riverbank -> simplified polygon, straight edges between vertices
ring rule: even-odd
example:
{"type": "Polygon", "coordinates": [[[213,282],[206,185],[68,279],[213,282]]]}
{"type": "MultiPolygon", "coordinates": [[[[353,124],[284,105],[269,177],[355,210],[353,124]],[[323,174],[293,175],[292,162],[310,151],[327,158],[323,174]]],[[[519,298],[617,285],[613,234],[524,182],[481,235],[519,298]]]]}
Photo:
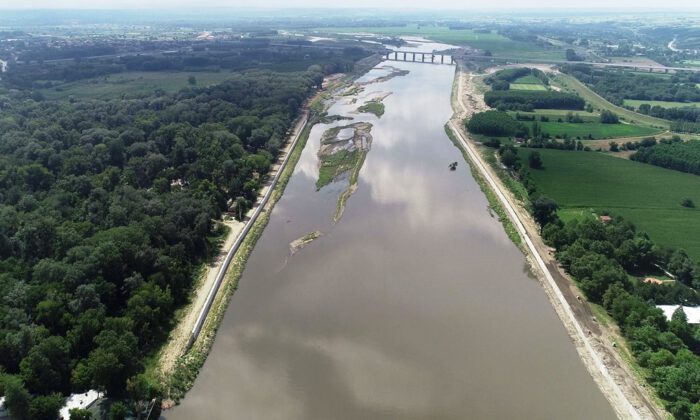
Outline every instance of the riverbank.
{"type": "Polygon", "coordinates": [[[597,322],[589,304],[578,299],[581,294],[572,280],[560,268],[550,250],[539,237],[539,229],[525,208],[512,195],[491,167],[484,160],[476,145],[463,128],[463,120],[474,113],[487,109],[470,83],[474,76],[458,69],[455,78],[457,86],[457,100],[453,102],[455,114],[448,124],[471,161],[478,169],[507,212],[518,233],[526,245],[525,250],[534,271],[543,285],[549,299],[567,330],[589,372],[620,418],[667,418],[663,409],[658,405],[628,364],[619,353],[613,343],[623,342],[612,325],[604,326],[597,322]],[[466,100],[472,108],[465,105],[466,100]]]}
{"type": "Polygon", "coordinates": [[[230,219],[221,222],[229,229],[222,248],[214,262],[205,268],[192,294],[192,303],[182,309],[176,326],[171,333],[168,341],[158,355],[154,375],[163,386],[165,391],[164,409],[174,405],[192,385],[198,372],[205,360],[230,297],[235,290],[246,260],[267,222],[270,212],[281,195],[303,149],[316,117],[312,110],[321,98],[322,92],[311,99],[296,122],[288,141],[277,162],[271,168],[267,178],[272,180],[260,190],[254,207],[246,215],[246,223],[230,219]],[[198,336],[193,336],[194,330],[199,330],[198,336]],[[237,249],[231,248],[239,243],[237,249]]]}

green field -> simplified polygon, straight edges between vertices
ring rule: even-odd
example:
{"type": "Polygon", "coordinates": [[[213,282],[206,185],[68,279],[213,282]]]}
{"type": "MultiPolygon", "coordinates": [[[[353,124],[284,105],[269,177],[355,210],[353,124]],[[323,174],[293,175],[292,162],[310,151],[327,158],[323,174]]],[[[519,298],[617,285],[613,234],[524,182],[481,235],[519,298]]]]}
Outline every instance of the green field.
{"type": "Polygon", "coordinates": [[[659,106],[663,108],[670,108],[691,107],[695,107],[700,106],[700,102],[682,102],[664,101],[642,100],[625,99],[624,102],[625,105],[630,106],[637,108],[642,104],[648,104],[653,107],[654,106],[659,106]]]}
{"type": "MultiPolygon", "coordinates": [[[[688,197],[700,204],[700,176],[675,171],[594,152],[576,152],[539,149],[545,169],[530,171],[539,191],[555,200],[562,208],[562,212],[569,218],[578,213],[585,214],[587,209],[602,211],[608,210],[633,222],[640,230],[648,233],[653,240],[659,244],[684,248],[696,261],[700,260],[700,209],[687,209],[680,205],[682,199],[688,197]]],[[[529,149],[519,149],[519,153],[526,162],[529,149]]]]}
{"type": "MultiPolygon", "coordinates": [[[[568,113],[572,113],[578,115],[583,118],[588,117],[592,117],[599,118],[599,114],[594,112],[589,112],[581,110],[577,110],[573,111],[569,110],[547,109],[535,109],[532,114],[552,116],[565,117],[568,113]]],[[[529,113],[521,112],[521,114],[531,114],[529,113]]]]}
{"type": "Polygon", "coordinates": [[[187,78],[194,76],[196,80],[196,86],[202,87],[219,83],[232,76],[230,72],[127,72],[63,84],[40,91],[48,99],[66,99],[70,97],[82,98],[105,99],[119,97],[123,95],[132,96],[151,93],[159,89],[168,92],[175,92],[190,85],[187,78]]]}
{"type": "Polygon", "coordinates": [[[491,51],[494,55],[518,58],[564,59],[564,50],[559,48],[546,49],[531,42],[515,41],[494,32],[488,33],[480,33],[467,29],[451,29],[447,26],[427,25],[418,25],[412,24],[404,26],[380,26],[358,27],[324,27],[314,29],[320,33],[370,33],[379,35],[400,36],[419,36],[439,42],[457,45],[468,45],[478,49],[491,51]]]}
{"type": "Polygon", "coordinates": [[[542,116],[547,117],[552,122],[558,122],[559,119],[566,122],[566,116],[570,113],[579,117],[585,122],[599,122],[600,118],[600,115],[596,113],[591,113],[584,111],[556,110],[557,109],[537,109],[533,112],[515,111],[507,111],[511,116],[515,118],[516,113],[529,117],[535,117],[538,122],[542,116]]]}
{"type": "Polygon", "coordinates": [[[514,84],[528,84],[543,85],[542,81],[538,78],[532,75],[527,75],[521,77],[517,79],[512,82],[514,84]]]}
{"type": "Polygon", "coordinates": [[[534,84],[526,83],[522,84],[518,83],[514,83],[510,84],[510,89],[513,90],[521,90],[542,91],[546,91],[547,89],[544,85],[540,84],[534,84]]]}
{"type": "Polygon", "coordinates": [[[577,79],[569,75],[561,73],[554,77],[553,80],[556,84],[562,87],[564,91],[572,92],[576,93],[589,103],[597,110],[602,110],[607,109],[618,115],[621,119],[630,123],[637,124],[659,128],[666,130],[670,129],[670,121],[641,114],[612,104],[586,86],[577,79]]]}
{"type": "MultiPolygon", "coordinates": [[[[558,122],[551,122],[538,122],[543,134],[547,133],[552,137],[557,137],[561,138],[566,134],[573,139],[577,138],[586,139],[602,139],[622,137],[636,137],[656,134],[660,130],[649,127],[626,124],[604,124],[597,122],[576,123],[558,122]]],[[[532,127],[533,122],[524,122],[528,127],[532,127]]]]}

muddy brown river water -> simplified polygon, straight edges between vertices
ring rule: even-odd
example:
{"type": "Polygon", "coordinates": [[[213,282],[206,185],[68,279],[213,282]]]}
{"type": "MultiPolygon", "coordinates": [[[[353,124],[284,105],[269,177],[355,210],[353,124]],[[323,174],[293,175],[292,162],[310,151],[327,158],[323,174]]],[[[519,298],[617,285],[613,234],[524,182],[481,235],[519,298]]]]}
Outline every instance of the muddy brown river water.
{"type": "MultiPolygon", "coordinates": [[[[443,126],[451,115],[450,96],[455,67],[412,63],[386,63],[411,73],[365,87],[356,104],[347,104],[352,97],[342,97],[328,112],[372,123],[372,147],[360,172],[358,189],[348,201],[344,215],[336,225],[332,221],[338,195],[348,186],[345,178],[316,191],[318,141],[325,130],[349,121],[315,126],[286,191],[274,209],[270,221],[253,252],[219,330],[213,348],[195,384],[178,407],[164,413],[168,419],[598,419],[615,418],[611,408],[588,373],[540,284],[528,274],[524,256],[508,239],[499,221],[489,213],[487,202],[458,151],[446,137],[443,126]],[[385,114],[380,118],[349,113],[378,92],[393,92],[384,99],[385,114]],[[324,234],[291,257],[289,243],[317,229],[324,234]],[[447,168],[452,161],[460,162],[455,172],[447,168]]],[[[388,73],[378,67],[363,78],[368,81],[388,73]]]]}

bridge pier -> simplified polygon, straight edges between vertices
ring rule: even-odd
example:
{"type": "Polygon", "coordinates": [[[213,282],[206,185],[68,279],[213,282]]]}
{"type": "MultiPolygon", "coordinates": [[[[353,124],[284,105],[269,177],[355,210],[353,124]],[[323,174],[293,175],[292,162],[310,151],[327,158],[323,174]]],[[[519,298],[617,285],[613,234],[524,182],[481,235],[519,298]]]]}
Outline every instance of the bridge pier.
{"type": "Polygon", "coordinates": [[[407,61],[407,53],[405,52],[403,52],[403,61],[407,61]]]}
{"type": "Polygon", "coordinates": [[[435,55],[431,55],[431,63],[434,63],[435,57],[435,55]]]}

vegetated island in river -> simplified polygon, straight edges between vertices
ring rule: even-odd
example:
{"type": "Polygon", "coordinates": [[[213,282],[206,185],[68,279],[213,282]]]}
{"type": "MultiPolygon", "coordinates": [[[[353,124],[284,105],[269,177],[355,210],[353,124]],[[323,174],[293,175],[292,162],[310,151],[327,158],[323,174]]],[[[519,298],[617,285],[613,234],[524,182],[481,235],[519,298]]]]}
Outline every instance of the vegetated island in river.
{"type": "Polygon", "coordinates": [[[385,107],[382,101],[387,97],[393,93],[391,92],[378,92],[371,99],[365,100],[364,104],[355,111],[353,112],[360,113],[370,113],[374,115],[379,118],[383,115],[385,111],[385,107]]]}
{"type": "Polygon", "coordinates": [[[370,133],[373,124],[365,122],[357,122],[349,125],[330,128],[322,136],[318,153],[319,161],[319,176],[316,184],[317,190],[349,173],[349,185],[339,197],[334,222],[338,221],[342,215],[347,200],[357,189],[358,174],[371,147],[372,137],[370,133]]]}
{"type": "Polygon", "coordinates": [[[384,114],[385,110],[384,104],[378,100],[371,100],[366,102],[361,106],[357,110],[357,112],[362,113],[369,113],[373,114],[379,118],[384,114]]]}

